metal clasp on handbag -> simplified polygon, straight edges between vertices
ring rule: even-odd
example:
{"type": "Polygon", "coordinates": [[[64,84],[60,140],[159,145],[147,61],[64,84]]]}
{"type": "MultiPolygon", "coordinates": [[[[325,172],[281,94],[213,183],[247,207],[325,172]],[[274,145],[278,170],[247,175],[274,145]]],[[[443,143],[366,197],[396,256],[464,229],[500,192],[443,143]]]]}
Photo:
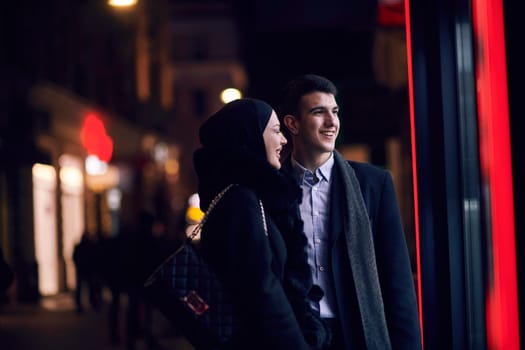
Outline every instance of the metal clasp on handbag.
{"type": "Polygon", "coordinates": [[[196,291],[192,290],[190,290],[186,296],[181,297],[181,299],[187,307],[191,309],[195,314],[200,316],[210,308],[210,306],[200,297],[196,291]]]}

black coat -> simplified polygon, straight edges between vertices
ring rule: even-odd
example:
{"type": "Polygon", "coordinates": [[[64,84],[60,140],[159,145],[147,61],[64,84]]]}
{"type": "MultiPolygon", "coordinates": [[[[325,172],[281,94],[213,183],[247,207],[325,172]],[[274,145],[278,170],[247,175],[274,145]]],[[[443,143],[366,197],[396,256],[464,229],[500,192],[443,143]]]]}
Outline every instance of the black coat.
{"type": "MultiPolygon", "coordinates": [[[[356,175],[368,214],[371,226],[378,274],[389,338],[393,349],[421,349],[421,341],[415,291],[408,251],[392,179],[388,172],[370,164],[348,161],[356,175]]],[[[366,349],[356,293],[356,289],[352,276],[352,268],[349,261],[346,237],[349,233],[344,231],[344,223],[346,219],[346,199],[344,194],[342,176],[334,165],[331,193],[330,228],[333,278],[336,295],[338,317],[341,323],[346,344],[345,349],[366,349]]],[[[293,172],[289,159],[283,168],[287,172],[293,172]]]]}
{"type": "Polygon", "coordinates": [[[245,318],[244,335],[235,349],[303,349],[317,346],[326,342],[330,338],[317,313],[311,308],[310,301],[320,299],[320,289],[313,286],[306,255],[307,243],[299,210],[302,192],[293,179],[279,172],[267,163],[262,164],[256,159],[244,156],[238,152],[221,153],[221,158],[213,152],[200,150],[195,153],[195,163],[200,182],[201,209],[206,209],[214,196],[231,183],[238,184],[228,191],[212,211],[201,232],[201,246],[205,257],[224,280],[226,286],[231,286],[241,317],[245,318]],[[264,230],[259,198],[263,203],[268,232],[267,237],[264,230]]]}
{"type": "Polygon", "coordinates": [[[241,333],[229,349],[253,349],[292,350],[310,349],[309,344],[322,344],[327,337],[319,316],[315,314],[309,303],[313,296],[320,297],[313,286],[306,254],[307,243],[299,211],[301,190],[292,178],[281,173],[268,162],[263,135],[273,109],[262,101],[251,99],[241,99],[227,104],[202,125],[199,132],[202,147],[194,153],[194,164],[199,183],[200,208],[206,210],[215,196],[230,184],[237,184],[226,193],[210,214],[201,231],[201,244],[203,255],[222,278],[225,286],[230,288],[234,299],[234,306],[244,321],[241,333]],[[266,233],[259,200],[263,203],[267,226],[266,233]]]}
{"type": "Polygon", "coordinates": [[[231,290],[237,311],[243,319],[242,335],[235,347],[239,349],[306,349],[307,347],[283,286],[287,256],[286,244],[274,221],[270,212],[266,209],[267,235],[264,228],[259,199],[254,191],[244,186],[234,186],[224,195],[210,215],[201,233],[201,245],[204,255],[231,290]]]}
{"type": "MultiPolygon", "coordinates": [[[[421,342],[415,292],[407,246],[392,179],[388,172],[372,165],[349,161],[354,170],[359,182],[371,224],[378,272],[389,336],[393,349],[405,350],[414,349],[421,349],[421,342]]],[[[341,319],[346,329],[358,330],[349,332],[354,337],[346,337],[356,344],[362,344],[363,340],[359,324],[359,314],[351,311],[355,306],[355,294],[353,290],[352,279],[347,277],[349,269],[346,249],[340,249],[346,245],[342,227],[336,224],[341,220],[332,220],[332,229],[335,235],[333,250],[334,278],[336,289],[344,293],[338,293],[338,305],[342,315],[341,319]]],[[[332,215],[340,215],[341,209],[341,198],[333,197],[332,204],[332,215]]],[[[340,185],[337,172],[335,175],[332,193],[342,193],[336,188],[340,185]]]]}

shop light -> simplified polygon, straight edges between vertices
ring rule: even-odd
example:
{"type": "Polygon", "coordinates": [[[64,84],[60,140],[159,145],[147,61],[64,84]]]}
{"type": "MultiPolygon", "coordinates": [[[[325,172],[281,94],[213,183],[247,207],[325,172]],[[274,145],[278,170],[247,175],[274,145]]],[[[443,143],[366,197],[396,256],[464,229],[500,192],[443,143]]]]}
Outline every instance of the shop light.
{"type": "Polygon", "coordinates": [[[122,194],[121,190],[118,188],[113,188],[109,190],[108,189],[106,196],[107,203],[110,210],[119,210],[121,206],[121,202],[122,194]]]}
{"type": "Polygon", "coordinates": [[[156,162],[161,164],[166,162],[167,161],[169,152],[168,153],[168,148],[167,144],[163,142],[158,142],[160,143],[155,144],[153,151],[153,156],[156,162]]]}
{"type": "Polygon", "coordinates": [[[79,169],[74,167],[66,166],[67,167],[62,167],[60,170],[59,176],[62,183],[69,186],[76,187],[82,187],[83,183],[83,177],[82,173],[79,169]]]}
{"type": "Polygon", "coordinates": [[[101,175],[106,173],[108,168],[108,164],[107,163],[102,161],[95,155],[89,155],[86,159],[85,163],[86,171],[88,175],[101,175]]]}
{"type": "Polygon", "coordinates": [[[54,168],[54,167],[47,165],[38,163],[33,165],[32,169],[32,173],[34,177],[38,178],[46,182],[54,182],[56,179],[56,172],[54,168]]]}

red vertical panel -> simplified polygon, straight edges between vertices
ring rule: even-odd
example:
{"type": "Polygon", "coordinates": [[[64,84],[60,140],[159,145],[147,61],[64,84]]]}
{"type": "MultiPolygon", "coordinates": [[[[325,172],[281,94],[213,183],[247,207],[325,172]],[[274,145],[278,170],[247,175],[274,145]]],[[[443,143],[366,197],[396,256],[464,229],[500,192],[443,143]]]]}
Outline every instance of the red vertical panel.
{"type": "Polygon", "coordinates": [[[417,277],[417,288],[418,306],[421,334],[422,340],[424,345],[423,320],[422,295],[421,280],[420,237],[419,209],[417,168],[415,130],[414,95],[413,69],[411,32],[410,17],[410,0],[405,0],[405,24],[407,56],[408,76],[409,97],[410,107],[411,142],[412,166],[413,184],[414,206],[415,233],[416,249],[417,277]]]}
{"type": "Polygon", "coordinates": [[[474,0],[473,4],[473,21],[476,44],[476,66],[478,112],[480,136],[480,159],[483,185],[487,188],[490,196],[489,206],[491,219],[492,259],[489,272],[491,276],[486,297],[487,339],[489,349],[499,349],[506,350],[519,349],[519,333],[514,216],[511,159],[505,50],[503,14],[502,0],[474,0]]]}

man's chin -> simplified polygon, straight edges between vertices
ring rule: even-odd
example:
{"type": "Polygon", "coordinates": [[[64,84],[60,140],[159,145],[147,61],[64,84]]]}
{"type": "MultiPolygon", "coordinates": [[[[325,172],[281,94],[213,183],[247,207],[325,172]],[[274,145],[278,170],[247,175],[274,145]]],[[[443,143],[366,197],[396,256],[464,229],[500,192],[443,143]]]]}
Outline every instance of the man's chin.
{"type": "Polygon", "coordinates": [[[335,145],[330,145],[328,146],[324,146],[322,149],[322,151],[326,153],[330,153],[334,151],[335,147],[335,145]]]}

